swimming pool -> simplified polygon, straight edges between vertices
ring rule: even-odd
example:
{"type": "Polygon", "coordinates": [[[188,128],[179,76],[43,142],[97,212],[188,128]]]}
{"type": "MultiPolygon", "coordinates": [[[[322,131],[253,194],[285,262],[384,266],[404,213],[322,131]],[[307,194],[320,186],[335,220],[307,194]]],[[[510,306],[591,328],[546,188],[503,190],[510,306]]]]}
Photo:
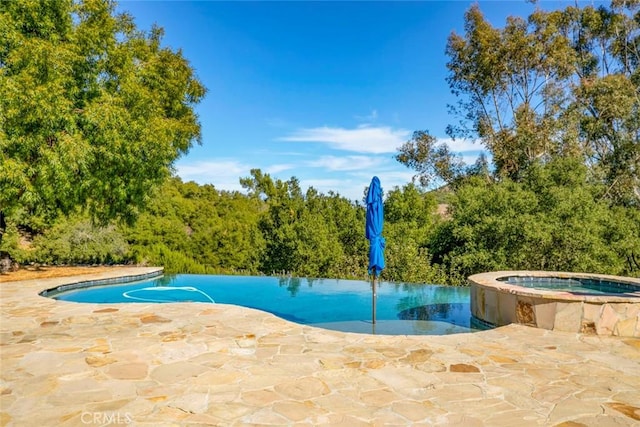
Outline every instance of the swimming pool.
{"type": "Polygon", "coordinates": [[[140,281],[102,286],[87,286],[47,290],[42,295],[65,301],[92,303],[154,303],[187,302],[232,304],[267,311],[292,322],[348,332],[385,334],[438,335],[471,332],[486,328],[471,321],[469,288],[419,284],[404,284],[380,282],[377,289],[376,324],[371,323],[372,311],[371,284],[367,281],[241,276],[192,275],[165,275],[165,276],[140,281]]]}

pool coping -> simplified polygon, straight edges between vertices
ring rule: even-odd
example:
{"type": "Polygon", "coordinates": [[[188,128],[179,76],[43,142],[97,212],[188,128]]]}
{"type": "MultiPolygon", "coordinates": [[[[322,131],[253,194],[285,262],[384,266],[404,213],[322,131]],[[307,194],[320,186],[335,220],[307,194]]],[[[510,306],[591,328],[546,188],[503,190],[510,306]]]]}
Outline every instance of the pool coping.
{"type": "Polygon", "coordinates": [[[124,423],[145,426],[202,425],[433,425],[508,426],[523,422],[550,425],[572,422],[592,426],[604,423],[632,426],[640,419],[640,340],[558,332],[513,325],[488,331],[444,336],[377,336],[331,331],[292,323],[257,310],[222,304],[86,304],[58,301],[38,295],[44,289],[71,282],[108,279],[148,273],[154,269],[119,268],[107,273],[63,278],[0,283],[0,426],[44,425],[76,426],[124,423]]]}
{"type": "Polygon", "coordinates": [[[70,280],[68,283],[59,284],[54,287],[45,289],[38,293],[40,296],[50,298],[58,293],[95,286],[121,284],[129,282],[138,281],[159,277],[164,274],[164,268],[160,267],[156,268],[151,268],[150,271],[138,274],[103,278],[99,279],[83,279],[83,276],[75,276],[75,279],[70,280]]]}
{"type": "Polygon", "coordinates": [[[590,302],[609,302],[640,303],[640,279],[628,277],[611,275],[567,272],[515,270],[513,271],[500,271],[481,273],[469,276],[468,281],[471,284],[487,288],[493,288],[508,293],[553,300],[559,299],[566,300],[590,302]],[[600,278],[619,282],[637,287],[637,295],[632,296],[614,295],[597,295],[599,294],[588,295],[572,293],[567,291],[559,291],[538,289],[511,284],[498,280],[510,276],[571,279],[571,278],[582,279],[589,279],[600,278]]]}
{"type": "Polygon", "coordinates": [[[540,271],[496,271],[473,275],[468,278],[471,289],[471,311],[473,316],[494,326],[501,326],[514,323],[558,331],[627,337],[640,337],[640,279],[618,276],[583,273],[540,271]],[[565,291],[538,289],[518,285],[500,280],[508,277],[518,277],[575,279],[600,279],[620,282],[638,289],[637,292],[622,294],[600,294],[586,295],[565,291]]]}

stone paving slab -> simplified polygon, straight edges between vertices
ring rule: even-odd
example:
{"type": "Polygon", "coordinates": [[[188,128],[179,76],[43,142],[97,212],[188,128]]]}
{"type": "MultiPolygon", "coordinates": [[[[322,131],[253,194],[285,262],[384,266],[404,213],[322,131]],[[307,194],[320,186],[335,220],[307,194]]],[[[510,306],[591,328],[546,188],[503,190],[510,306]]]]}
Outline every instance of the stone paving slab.
{"type": "Polygon", "coordinates": [[[86,426],[97,425],[182,426],[322,425],[331,426],[635,426],[640,425],[640,339],[607,337],[558,332],[513,325],[482,332],[444,336],[387,336],[344,333],[295,324],[260,311],[223,304],[82,304],[52,300],[38,295],[41,290],[74,281],[147,274],[155,270],[140,268],[117,268],[110,272],[80,277],[0,283],[1,314],[0,321],[0,426],[86,426]]]}

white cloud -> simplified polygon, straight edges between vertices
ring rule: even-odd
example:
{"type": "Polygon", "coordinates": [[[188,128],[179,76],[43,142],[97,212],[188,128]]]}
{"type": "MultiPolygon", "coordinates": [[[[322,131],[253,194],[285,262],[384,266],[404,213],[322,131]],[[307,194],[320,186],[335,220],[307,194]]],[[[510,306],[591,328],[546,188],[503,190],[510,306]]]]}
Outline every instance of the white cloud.
{"type": "MultiPolygon", "coordinates": [[[[332,191],[351,200],[361,201],[364,189],[375,175],[379,177],[385,193],[397,186],[402,187],[411,181],[416,172],[394,161],[391,155],[324,155],[317,158],[305,159],[288,163],[255,163],[240,159],[221,158],[187,162],[183,159],[176,164],[176,172],[185,181],[194,181],[200,184],[212,184],[219,190],[246,192],[239,183],[240,178],[249,177],[251,168],[258,168],[267,173],[271,174],[273,179],[286,180],[295,175],[300,181],[303,192],[310,186],[325,194],[332,191]]],[[[454,141],[440,138],[439,142],[450,144],[450,148],[461,155],[465,163],[469,165],[474,163],[482,147],[469,141],[454,141]]],[[[295,157],[310,155],[310,153],[297,153],[295,157]]]]}
{"type": "Polygon", "coordinates": [[[176,173],[185,181],[194,181],[200,184],[213,184],[218,190],[239,191],[243,190],[238,181],[242,177],[249,176],[250,166],[235,160],[213,160],[209,161],[201,161],[190,163],[178,163],[176,166],[176,173]]]}
{"type": "Polygon", "coordinates": [[[404,129],[393,129],[387,126],[379,127],[360,126],[354,129],[349,129],[323,126],[325,127],[307,128],[299,129],[292,134],[278,139],[282,141],[301,142],[312,142],[325,143],[335,149],[354,152],[379,154],[384,153],[394,153],[409,137],[411,132],[404,129]]]}
{"type": "Polygon", "coordinates": [[[389,179],[395,181],[401,180],[409,182],[414,172],[403,166],[398,163],[389,163],[387,166],[378,170],[364,171],[360,171],[352,173],[352,175],[361,179],[367,178],[370,180],[376,174],[381,180],[383,175],[389,179]]]}
{"type": "Polygon", "coordinates": [[[415,172],[407,169],[406,171],[384,171],[378,174],[378,177],[388,183],[384,187],[390,190],[393,186],[402,186],[410,182],[415,174],[415,172]]]}
{"type": "Polygon", "coordinates": [[[361,201],[365,187],[369,185],[372,177],[376,175],[380,178],[385,192],[396,186],[402,186],[411,181],[414,172],[408,170],[404,171],[401,166],[390,162],[385,162],[385,158],[366,156],[325,156],[320,159],[299,164],[250,165],[237,160],[229,159],[217,159],[193,162],[179,162],[176,166],[176,173],[185,181],[194,181],[200,184],[212,184],[219,190],[245,192],[238,182],[240,178],[249,176],[251,168],[259,168],[272,175],[273,179],[287,180],[292,176],[297,176],[300,180],[301,187],[305,192],[308,187],[312,187],[322,193],[327,194],[330,190],[350,200],[361,201]],[[308,173],[314,169],[308,168],[312,166],[319,168],[325,168],[326,172],[308,173]],[[287,171],[287,176],[279,175],[282,171],[287,171]]]}
{"type": "Polygon", "coordinates": [[[402,187],[410,182],[414,174],[410,171],[405,172],[396,170],[378,171],[374,170],[370,172],[359,172],[350,174],[345,176],[341,179],[324,179],[320,178],[302,179],[300,182],[303,190],[310,186],[327,195],[330,190],[344,197],[354,201],[362,201],[365,189],[370,183],[373,176],[378,176],[381,182],[383,190],[386,193],[396,187],[402,187]]]}
{"type": "Polygon", "coordinates": [[[206,175],[213,176],[217,176],[221,175],[225,176],[245,171],[247,166],[235,160],[213,160],[211,161],[203,161],[179,165],[176,166],[181,176],[188,178],[206,175]]]}
{"type": "Polygon", "coordinates": [[[316,189],[326,193],[329,191],[333,191],[336,192],[337,187],[342,187],[347,180],[341,179],[328,179],[316,178],[314,179],[305,179],[303,188],[309,187],[313,187],[316,189]]]}
{"type": "Polygon", "coordinates": [[[376,167],[382,163],[382,159],[369,156],[323,156],[318,159],[305,163],[311,167],[324,168],[333,171],[352,171],[363,170],[376,167]]]}

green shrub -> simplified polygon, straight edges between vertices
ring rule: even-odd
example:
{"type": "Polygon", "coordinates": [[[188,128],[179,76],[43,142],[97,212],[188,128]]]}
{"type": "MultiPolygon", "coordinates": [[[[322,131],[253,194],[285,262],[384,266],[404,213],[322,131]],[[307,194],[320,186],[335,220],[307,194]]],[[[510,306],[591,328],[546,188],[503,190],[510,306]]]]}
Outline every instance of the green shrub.
{"type": "Polygon", "coordinates": [[[124,263],[129,261],[129,246],[114,225],[103,226],[93,225],[90,220],[74,217],[60,219],[52,228],[47,230],[42,234],[35,237],[33,241],[33,250],[31,256],[31,261],[49,264],[105,264],[124,263]]]}

